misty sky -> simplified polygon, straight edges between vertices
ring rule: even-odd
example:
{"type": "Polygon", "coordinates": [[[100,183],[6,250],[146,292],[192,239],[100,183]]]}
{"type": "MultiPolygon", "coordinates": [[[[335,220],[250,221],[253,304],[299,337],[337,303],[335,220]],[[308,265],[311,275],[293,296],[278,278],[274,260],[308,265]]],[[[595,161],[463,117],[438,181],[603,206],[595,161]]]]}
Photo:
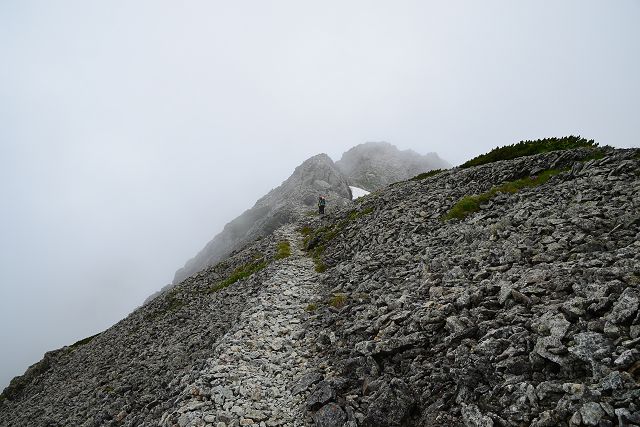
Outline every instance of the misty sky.
{"type": "Polygon", "coordinates": [[[336,160],[350,147],[366,141],[385,141],[423,153],[435,151],[454,165],[499,145],[526,139],[577,134],[617,147],[637,146],[640,127],[640,1],[564,1],[235,1],[67,1],[0,0],[0,349],[0,389],[46,352],[106,329],[171,280],[174,273],[229,221],[290,175],[296,165],[315,153],[326,152],[336,160]]]}

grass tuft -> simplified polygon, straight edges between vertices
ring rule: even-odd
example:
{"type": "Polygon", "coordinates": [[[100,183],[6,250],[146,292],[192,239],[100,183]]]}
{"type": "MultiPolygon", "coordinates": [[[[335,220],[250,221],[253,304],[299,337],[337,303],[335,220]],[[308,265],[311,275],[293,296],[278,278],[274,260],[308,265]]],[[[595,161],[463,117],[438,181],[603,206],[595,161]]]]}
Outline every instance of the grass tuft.
{"type": "Polygon", "coordinates": [[[528,177],[505,183],[479,195],[468,195],[459,200],[443,218],[443,220],[462,219],[479,210],[481,205],[489,201],[499,193],[515,193],[524,188],[536,187],[545,183],[553,176],[559,174],[562,170],[547,170],[534,177],[528,177]]]}
{"type": "Polygon", "coordinates": [[[321,253],[322,252],[316,251],[317,253],[313,255],[313,259],[315,266],[315,271],[319,273],[324,273],[327,269],[327,267],[322,258],[321,253]]]}
{"type": "Polygon", "coordinates": [[[341,308],[345,306],[346,304],[347,298],[345,294],[339,293],[341,294],[336,294],[332,296],[329,300],[329,305],[335,308],[341,308]]]}
{"type": "Polygon", "coordinates": [[[305,309],[308,312],[315,312],[317,309],[318,308],[316,303],[309,303],[305,309]]]}
{"type": "Polygon", "coordinates": [[[277,252],[275,256],[276,261],[277,260],[282,259],[289,257],[291,254],[291,250],[290,243],[287,241],[282,241],[278,243],[277,248],[277,252]]]}
{"type": "Polygon", "coordinates": [[[299,229],[299,231],[302,235],[307,236],[311,235],[313,233],[313,229],[310,226],[306,225],[299,229]]]}
{"type": "Polygon", "coordinates": [[[223,281],[219,282],[211,287],[209,292],[212,293],[217,292],[223,289],[240,280],[244,279],[261,270],[265,268],[267,265],[266,261],[259,261],[252,263],[243,265],[235,269],[231,275],[223,281]]]}
{"type": "Polygon", "coordinates": [[[347,217],[349,221],[353,221],[361,217],[371,214],[374,210],[375,209],[371,206],[360,210],[354,210],[350,212],[349,213],[347,217]]]}

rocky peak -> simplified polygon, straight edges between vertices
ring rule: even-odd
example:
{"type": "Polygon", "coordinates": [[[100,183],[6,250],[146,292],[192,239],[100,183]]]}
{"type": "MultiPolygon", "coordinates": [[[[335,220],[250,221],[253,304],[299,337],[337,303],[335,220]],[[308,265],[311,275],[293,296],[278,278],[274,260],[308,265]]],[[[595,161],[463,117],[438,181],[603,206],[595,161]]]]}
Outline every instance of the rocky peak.
{"type": "Polygon", "coordinates": [[[291,176],[277,190],[281,192],[288,197],[300,202],[306,207],[314,207],[319,194],[323,194],[342,206],[342,199],[351,200],[351,195],[348,184],[342,174],[337,168],[332,159],[326,154],[322,153],[309,158],[296,168],[291,176]]]}
{"type": "Polygon", "coordinates": [[[421,155],[412,150],[400,150],[395,146],[386,142],[368,142],[356,146],[344,153],[342,157],[336,164],[337,168],[344,174],[352,185],[371,191],[377,190],[395,182],[408,179],[418,174],[432,170],[452,167],[449,163],[443,160],[435,153],[429,153],[425,155],[421,155]]]}

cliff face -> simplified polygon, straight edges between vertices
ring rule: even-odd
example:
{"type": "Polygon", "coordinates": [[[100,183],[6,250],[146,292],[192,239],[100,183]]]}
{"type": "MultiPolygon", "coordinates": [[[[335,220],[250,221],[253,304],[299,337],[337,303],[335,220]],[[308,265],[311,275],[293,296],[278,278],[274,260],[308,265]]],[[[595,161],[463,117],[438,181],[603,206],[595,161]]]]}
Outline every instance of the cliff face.
{"type": "Polygon", "coordinates": [[[222,262],[193,275],[95,338],[51,353],[24,377],[16,379],[0,400],[0,425],[226,426],[249,425],[388,426],[617,426],[640,425],[640,352],[640,150],[601,150],[602,159],[589,148],[531,156],[465,169],[452,169],[419,181],[406,181],[383,189],[322,218],[305,218],[241,249],[222,262]],[[442,220],[468,194],[493,194],[462,219],[442,220]]]}
{"type": "Polygon", "coordinates": [[[408,179],[421,173],[436,169],[446,169],[452,166],[443,160],[435,153],[429,153],[425,155],[421,155],[411,150],[400,151],[394,146],[385,142],[369,142],[357,146],[345,152],[340,160],[336,162],[336,166],[347,178],[350,184],[367,190],[372,191],[385,187],[392,183],[408,179]]]}

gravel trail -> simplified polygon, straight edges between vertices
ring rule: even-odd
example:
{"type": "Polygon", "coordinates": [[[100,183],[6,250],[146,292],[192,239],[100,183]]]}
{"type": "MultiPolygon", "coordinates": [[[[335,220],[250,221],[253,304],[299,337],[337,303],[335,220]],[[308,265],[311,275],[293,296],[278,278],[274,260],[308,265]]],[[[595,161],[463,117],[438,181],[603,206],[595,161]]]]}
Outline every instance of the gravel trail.
{"type": "Polygon", "coordinates": [[[313,344],[305,337],[304,322],[309,315],[305,308],[317,298],[318,275],[315,271],[313,262],[300,249],[298,243],[301,237],[292,225],[278,229],[279,239],[290,241],[291,255],[274,263],[269,268],[273,270],[273,275],[263,283],[263,287],[256,296],[249,300],[246,308],[238,322],[217,344],[195,383],[185,385],[184,400],[180,401],[175,412],[164,414],[159,425],[170,426],[177,422],[181,426],[208,426],[223,427],[243,425],[278,426],[294,426],[305,425],[305,391],[293,395],[292,388],[298,379],[313,368],[310,363],[313,344]]]}

